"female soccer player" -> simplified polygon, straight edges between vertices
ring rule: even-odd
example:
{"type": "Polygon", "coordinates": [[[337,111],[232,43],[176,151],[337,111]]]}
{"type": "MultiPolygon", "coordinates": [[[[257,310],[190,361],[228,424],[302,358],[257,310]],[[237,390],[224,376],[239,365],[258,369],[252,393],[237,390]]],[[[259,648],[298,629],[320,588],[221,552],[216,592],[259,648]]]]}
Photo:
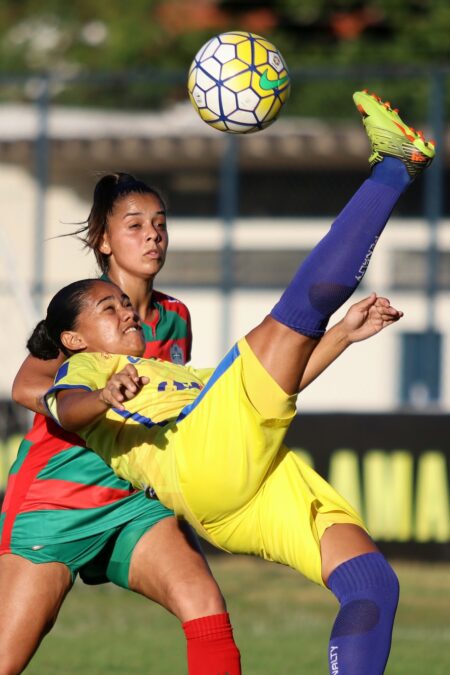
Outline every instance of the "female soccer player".
{"type": "MultiPolygon", "coordinates": [[[[157,500],[149,501],[143,492],[134,491],[74,435],[68,434],[43,415],[37,415],[35,423],[22,444],[10,474],[0,527],[0,674],[21,672],[56,619],[59,609],[78,572],[86,583],[110,581],[139,593],[163,605],[182,622],[187,642],[189,674],[200,675],[221,671],[236,675],[240,673],[240,660],[222,594],[212,575],[194,534],[157,500]]],[[[93,203],[85,233],[86,244],[93,250],[103,274],[119,285],[130,297],[140,316],[145,335],[145,354],[184,364],[190,358],[191,332],[189,312],[184,304],[152,288],[154,279],[164,263],[168,242],[164,202],[156,191],[127,174],[111,174],[100,179],[95,188],[93,203]]],[[[36,412],[45,412],[41,402],[65,356],[57,348],[44,355],[45,360],[28,357],[14,383],[15,399],[36,412]]]]}
{"type": "Polygon", "coordinates": [[[362,91],[353,95],[372,143],[373,172],[299,269],[270,315],[238,342],[213,372],[142,358],[144,342],[138,318],[127,296],[117,287],[95,279],[78,282],[60,291],[50,303],[46,319],[38,325],[29,343],[30,350],[38,357],[54,345],[72,357],[60,368],[46,401],[64,428],[77,432],[122,477],[140,488],[151,487],[161,501],[217,546],[233,553],[252,554],[293,567],[317,583],[326,585],[336,596],[341,604],[331,635],[328,654],[330,673],[378,675],[384,671],[390,648],[392,628],[398,600],[398,583],[395,573],[373,543],[357,513],[334,490],[282,443],[295,409],[296,394],[323,370],[323,357],[329,350],[324,334],[329,318],[355,290],[364,274],[375,245],[399,196],[417,173],[431,161],[435,148],[399,118],[389,105],[362,91]]]}

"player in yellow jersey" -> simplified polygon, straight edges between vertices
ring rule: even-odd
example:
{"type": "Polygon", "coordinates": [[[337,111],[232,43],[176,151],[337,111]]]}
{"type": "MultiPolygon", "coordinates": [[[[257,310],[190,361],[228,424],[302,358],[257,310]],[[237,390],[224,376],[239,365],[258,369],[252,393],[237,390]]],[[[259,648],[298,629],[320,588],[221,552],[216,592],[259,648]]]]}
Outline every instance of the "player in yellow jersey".
{"type": "MultiPolygon", "coordinates": [[[[363,526],[358,515],[330,486],[280,443],[294,410],[293,397],[286,396],[255,357],[244,338],[215,371],[194,369],[141,358],[141,331],[128,299],[117,287],[98,281],[84,281],[64,289],[49,308],[46,324],[51,326],[52,316],[61,317],[61,305],[73,307],[74,295],[79,296],[85,309],[62,338],[76,348],[87,338],[94,349],[104,348],[102,352],[81,352],[69,359],[59,372],[49,404],[67,404],[72,411],[88,403],[82,415],[96,416],[95,422],[79,432],[89,444],[122,475],[132,479],[138,487],[156,489],[159,498],[191,522],[198,531],[216,545],[232,552],[250,553],[291,565],[318,583],[322,583],[320,542],[326,529],[336,523],[350,523],[356,531],[344,532],[341,545],[346,546],[363,526]],[[130,356],[110,354],[107,350],[126,351],[130,356]],[[99,409],[107,410],[106,416],[98,415],[99,409]]],[[[310,362],[301,384],[305,386],[349,344],[348,334],[341,334],[338,325],[326,333],[310,362]]],[[[355,333],[375,303],[373,296],[357,305],[355,333]]],[[[375,330],[397,319],[401,315],[388,306],[382,306],[375,330]]],[[[68,427],[67,412],[60,410],[64,422],[68,427]]]]}
{"type": "MultiPolygon", "coordinates": [[[[39,325],[29,343],[37,354],[46,340],[52,340],[71,357],[61,368],[47,399],[50,410],[66,429],[78,432],[93,450],[105,459],[121,477],[156,493],[159,499],[216,545],[228,551],[255,555],[289,565],[332,590],[341,605],[331,636],[328,654],[330,672],[348,675],[381,675],[387,662],[398,595],[398,581],[394,573],[369,536],[358,514],[319,476],[283,445],[284,435],[296,410],[296,395],[344,349],[332,329],[325,332],[329,317],[348,299],[364,275],[376,243],[397,200],[419,170],[430,163],[435,149],[402,122],[403,130],[392,124],[390,107],[360,91],[354,98],[365,113],[364,124],[377,139],[377,130],[392,137],[390,143],[380,146],[372,173],[333,224],[330,230],[305,260],[270,315],[238,342],[214,371],[204,371],[142,359],[143,343],[139,322],[128,299],[118,288],[96,280],[78,282],[60,291],[49,305],[47,319],[39,325]],[[404,156],[397,152],[397,144],[414,146],[404,156]]],[[[381,325],[399,317],[389,306],[381,313],[381,325]]],[[[363,313],[376,305],[376,295],[363,303],[363,313]]]]}

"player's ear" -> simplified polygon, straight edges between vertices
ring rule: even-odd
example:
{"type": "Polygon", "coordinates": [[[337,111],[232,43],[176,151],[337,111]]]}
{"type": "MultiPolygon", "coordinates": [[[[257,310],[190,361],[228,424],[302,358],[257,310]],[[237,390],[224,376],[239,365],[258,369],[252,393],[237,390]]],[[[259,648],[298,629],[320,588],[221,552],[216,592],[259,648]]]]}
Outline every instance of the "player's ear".
{"type": "Polygon", "coordinates": [[[111,246],[109,240],[108,232],[105,230],[103,233],[101,241],[99,246],[98,249],[102,254],[106,255],[110,255],[112,251],[111,246]]]}
{"type": "Polygon", "coordinates": [[[77,352],[82,350],[86,348],[86,343],[80,334],[76,331],[65,331],[61,333],[60,338],[62,344],[68,351],[73,352],[77,352]]]}

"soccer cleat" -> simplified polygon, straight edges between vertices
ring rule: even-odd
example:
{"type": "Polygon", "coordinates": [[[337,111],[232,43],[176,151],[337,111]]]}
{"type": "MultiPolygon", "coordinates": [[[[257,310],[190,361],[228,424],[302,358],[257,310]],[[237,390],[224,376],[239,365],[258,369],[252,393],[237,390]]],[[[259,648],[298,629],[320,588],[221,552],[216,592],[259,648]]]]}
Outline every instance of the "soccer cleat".
{"type": "Polygon", "coordinates": [[[398,113],[398,109],[392,109],[390,102],[383,102],[379,97],[365,90],[355,92],[352,97],[363,119],[363,123],[371,144],[372,152],[368,160],[371,166],[382,161],[384,156],[389,156],[400,159],[405,165],[410,176],[414,178],[424,170],[431,162],[435,155],[435,145],[433,141],[426,141],[421,131],[417,131],[403,122],[398,113]]]}

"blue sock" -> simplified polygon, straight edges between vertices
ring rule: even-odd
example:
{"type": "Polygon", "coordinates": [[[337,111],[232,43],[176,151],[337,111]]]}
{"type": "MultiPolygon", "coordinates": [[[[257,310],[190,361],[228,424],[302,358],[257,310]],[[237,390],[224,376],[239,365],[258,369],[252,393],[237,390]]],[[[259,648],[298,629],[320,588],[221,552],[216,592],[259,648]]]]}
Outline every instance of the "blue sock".
{"type": "Polygon", "coordinates": [[[311,337],[320,337],[324,332],[330,317],[352,294],[364,276],[376,243],[397,201],[411,181],[403,162],[394,158],[386,158],[374,167],[371,177],[365,181],[333,223],[329,231],[310,253],[301,266],[271,313],[272,317],[296,331],[311,337]]]}
{"type": "Polygon", "coordinates": [[[371,174],[370,179],[389,186],[397,188],[402,191],[404,191],[412,181],[405,166],[401,160],[391,157],[385,157],[382,162],[375,164],[371,174]]]}
{"type": "Polygon", "coordinates": [[[369,553],[354,558],[338,566],[329,577],[328,586],[340,602],[340,609],[335,621],[330,638],[328,655],[330,674],[337,675],[381,675],[384,671],[390,651],[393,624],[399,597],[399,587],[396,575],[381,553],[369,553]]]}

